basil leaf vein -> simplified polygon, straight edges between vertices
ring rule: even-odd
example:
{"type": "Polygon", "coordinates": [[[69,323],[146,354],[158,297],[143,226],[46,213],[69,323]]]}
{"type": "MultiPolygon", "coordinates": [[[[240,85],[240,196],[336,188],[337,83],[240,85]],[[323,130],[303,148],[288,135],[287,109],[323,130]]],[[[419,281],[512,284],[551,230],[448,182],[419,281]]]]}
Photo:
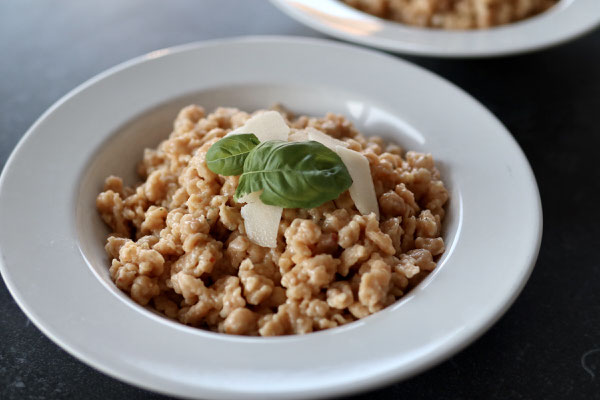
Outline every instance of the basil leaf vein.
{"type": "Polygon", "coordinates": [[[252,150],[245,160],[242,174],[235,195],[236,200],[249,193],[262,190],[261,199],[265,204],[278,206],[286,208],[313,208],[336,198],[351,186],[352,180],[344,163],[336,153],[320,143],[314,141],[298,142],[268,141],[260,144],[252,150]]]}
{"type": "Polygon", "coordinates": [[[224,176],[237,175],[242,175],[244,162],[249,153],[261,142],[252,132],[246,134],[238,134],[225,137],[213,144],[206,153],[206,159],[207,167],[213,172],[224,176]]]}

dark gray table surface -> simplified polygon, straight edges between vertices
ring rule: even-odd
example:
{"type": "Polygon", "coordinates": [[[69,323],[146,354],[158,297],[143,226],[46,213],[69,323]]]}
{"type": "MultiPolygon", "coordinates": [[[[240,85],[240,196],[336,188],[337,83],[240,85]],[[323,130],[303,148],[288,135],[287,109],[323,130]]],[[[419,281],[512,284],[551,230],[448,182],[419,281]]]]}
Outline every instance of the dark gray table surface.
{"type": "MultiPolygon", "coordinates": [[[[468,348],[446,362],[407,381],[361,395],[355,399],[600,399],[600,190],[600,30],[559,47],[527,55],[483,60],[445,60],[405,57],[441,75],[475,96],[504,122],[524,150],[536,174],[544,207],[544,235],[540,255],[533,275],[515,304],[493,328],[468,348]]],[[[170,0],[119,0],[87,1],[1,0],[0,5],[0,168],[22,135],[43,111],[76,85],[115,64],[159,48],[213,38],[258,34],[323,36],[286,17],[265,0],[170,0]]],[[[164,398],[107,377],[72,357],[44,336],[19,309],[2,283],[0,287],[0,399],[135,399],[164,398]]]]}

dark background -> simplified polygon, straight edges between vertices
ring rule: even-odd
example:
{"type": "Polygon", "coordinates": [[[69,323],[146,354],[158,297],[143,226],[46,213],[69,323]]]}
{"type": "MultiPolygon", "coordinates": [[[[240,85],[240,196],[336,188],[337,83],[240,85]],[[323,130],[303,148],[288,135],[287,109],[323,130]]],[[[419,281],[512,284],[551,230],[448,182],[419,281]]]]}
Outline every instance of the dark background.
{"type": "MultiPolygon", "coordinates": [[[[483,60],[442,60],[405,57],[441,75],[475,96],[504,122],[524,150],[538,179],[544,211],[544,234],[540,255],[531,279],[512,308],[487,334],[452,359],[410,380],[356,397],[360,399],[600,399],[600,263],[597,256],[600,249],[600,29],[580,39],[559,47],[527,55],[483,60]]],[[[204,39],[255,34],[322,36],[283,15],[265,0],[118,0],[88,1],[0,0],[0,168],[22,135],[44,110],[76,85],[109,67],[152,50],[204,39]]],[[[163,397],[130,386],[103,375],[68,355],[33,326],[13,301],[4,284],[0,283],[0,399],[51,399],[66,398],[89,399],[158,399],[163,397]]]]}

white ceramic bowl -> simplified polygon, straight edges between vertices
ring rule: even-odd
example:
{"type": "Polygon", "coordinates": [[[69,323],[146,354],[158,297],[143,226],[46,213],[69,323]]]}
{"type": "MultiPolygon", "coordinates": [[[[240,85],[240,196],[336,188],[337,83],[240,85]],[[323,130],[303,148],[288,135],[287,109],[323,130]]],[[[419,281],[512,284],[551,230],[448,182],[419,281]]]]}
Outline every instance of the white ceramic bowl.
{"type": "Polygon", "coordinates": [[[266,399],[317,397],[353,392],[411,376],[451,356],[476,338],[494,323],[514,300],[532,271],[541,238],[541,209],[536,183],[525,157],[509,133],[492,114],[460,89],[424,70],[390,56],[322,40],[260,37],[206,42],[157,51],[111,69],[78,87],[50,108],[29,130],[9,159],[0,179],[0,266],[6,284],[21,308],[46,335],[79,359],[116,378],[155,391],[184,397],[266,399]],[[381,135],[409,149],[433,152],[451,194],[444,234],[448,247],[435,271],[406,297],[389,308],[347,326],[301,336],[254,338],[217,334],[181,325],[139,306],[113,285],[107,272],[108,260],[102,248],[107,230],[96,213],[94,199],[107,175],[117,173],[133,183],[135,167],[144,147],[153,146],[168,135],[178,108],[193,102],[212,108],[224,104],[254,110],[279,101],[296,112],[320,115],[328,111],[346,114],[364,133],[381,135]]]}
{"type": "Polygon", "coordinates": [[[483,30],[454,31],[414,27],[378,18],[350,7],[338,0],[270,0],[274,4],[291,17],[318,31],[345,40],[394,52],[426,56],[449,57],[487,57],[521,53],[544,48],[573,39],[591,30],[600,23],[600,0],[561,0],[551,9],[534,17],[506,25],[483,30]]]}

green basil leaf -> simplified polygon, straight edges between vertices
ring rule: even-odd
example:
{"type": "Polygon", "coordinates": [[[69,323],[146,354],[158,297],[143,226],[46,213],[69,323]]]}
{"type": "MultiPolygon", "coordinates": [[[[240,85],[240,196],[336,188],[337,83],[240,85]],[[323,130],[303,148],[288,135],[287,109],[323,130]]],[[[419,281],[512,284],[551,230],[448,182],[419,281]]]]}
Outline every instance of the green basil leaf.
{"type": "Polygon", "coordinates": [[[225,176],[242,175],[244,162],[249,153],[260,143],[259,139],[251,132],[246,134],[238,134],[225,137],[214,143],[206,153],[206,162],[209,169],[213,172],[225,176]]]}
{"type": "Polygon", "coordinates": [[[261,199],[265,204],[289,208],[312,208],[337,198],[352,185],[352,180],[346,167],[338,155],[327,147],[315,141],[296,142],[268,141],[262,143],[253,149],[246,159],[244,167],[235,195],[236,200],[246,194],[262,190],[261,199]]]}

